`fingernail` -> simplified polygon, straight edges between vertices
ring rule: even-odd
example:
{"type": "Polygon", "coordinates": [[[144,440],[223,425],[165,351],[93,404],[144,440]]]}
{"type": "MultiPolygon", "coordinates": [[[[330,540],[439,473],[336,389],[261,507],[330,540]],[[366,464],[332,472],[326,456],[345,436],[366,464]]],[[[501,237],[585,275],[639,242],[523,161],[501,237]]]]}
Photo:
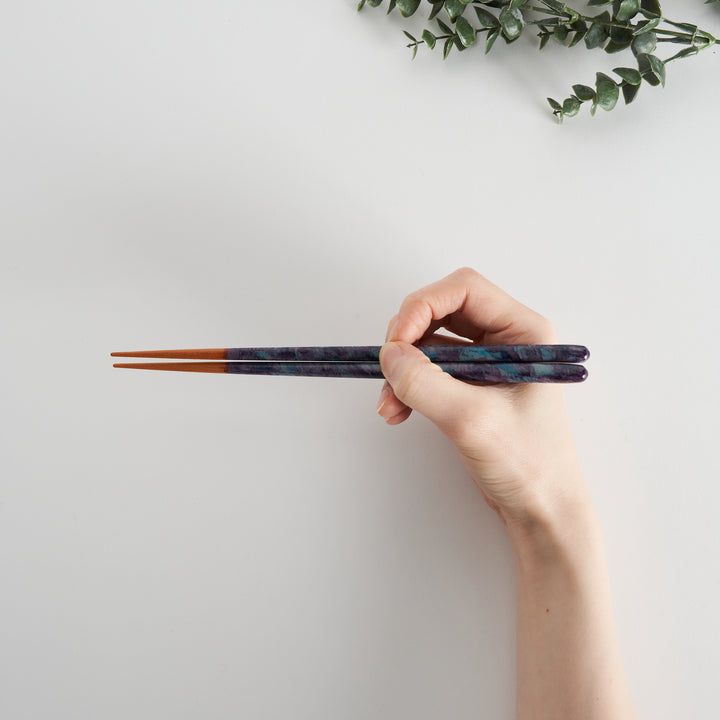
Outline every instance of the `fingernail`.
{"type": "Polygon", "coordinates": [[[383,388],[380,395],[376,410],[379,413],[389,398],[392,391],[390,386],[386,383],[383,388]]]}

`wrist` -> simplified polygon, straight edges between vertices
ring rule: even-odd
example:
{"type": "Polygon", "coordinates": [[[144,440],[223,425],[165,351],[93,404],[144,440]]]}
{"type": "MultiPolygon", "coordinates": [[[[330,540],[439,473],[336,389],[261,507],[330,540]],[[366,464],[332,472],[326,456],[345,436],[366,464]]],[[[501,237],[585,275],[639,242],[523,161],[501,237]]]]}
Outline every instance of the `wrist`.
{"type": "Polygon", "coordinates": [[[604,541],[601,527],[597,513],[583,484],[574,492],[552,502],[540,504],[524,516],[522,520],[507,521],[506,524],[517,562],[521,568],[540,567],[549,565],[582,563],[596,549],[602,549],[604,541]]]}
{"type": "Polygon", "coordinates": [[[613,614],[603,535],[597,515],[586,491],[571,498],[567,496],[533,517],[532,522],[514,525],[511,532],[516,564],[517,626],[517,718],[553,718],[636,719],[629,689],[624,674],[613,614]]]}

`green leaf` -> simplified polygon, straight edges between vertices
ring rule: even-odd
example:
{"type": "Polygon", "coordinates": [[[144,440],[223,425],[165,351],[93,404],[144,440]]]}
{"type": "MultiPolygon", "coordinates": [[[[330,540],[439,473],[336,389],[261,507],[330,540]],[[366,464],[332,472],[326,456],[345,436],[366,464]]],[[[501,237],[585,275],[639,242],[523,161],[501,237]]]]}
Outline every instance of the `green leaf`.
{"type": "Polygon", "coordinates": [[[471,46],[476,41],[476,32],[474,27],[463,17],[458,17],[456,24],[456,32],[465,48],[471,46]]]}
{"type": "Polygon", "coordinates": [[[613,25],[610,29],[609,33],[610,41],[604,48],[606,53],[614,53],[622,51],[631,46],[633,39],[633,32],[631,27],[618,27],[617,25],[613,25]]]}
{"type": "Polygon", "coordinates": [[[447,58],[454,44],[454,38],[449,38],[445,40],[443,50],[443,59],[447,58]]]}
{"type": "Polygon", "coordinates": [[[466,5],[462,3],[461,0],[445,0],[444,6],[451,20],[451,21],[455,22],[457,18],[461,16],[465,10],[466,5]]]}
{"type": "Polygon", "coordinates": [[[639,92],[640,86],[627,83],[623,81],[622,85],[622,89],[624,100],[626,105],[630,104],[635,98],[639,92]]]}
{"type": "Polygon", "coordinates": [[[610,39],[610,42],[606,45],[604,49],[606,53],[610,54],[614,54],[622,51],[626,49],[630,46],[630,43],[618,43],[610,39]]]}
{"type": "Polygon", "coordinates": [[[639,70],[642,78],[652,86],[665,85],[666,72],[665,71],[665,66],[662,60],[656,56],[648,54],[638,55],[638,60],[639,70]]]}
{"type": "Polygon", "coordinates": [[[603,73],[597,73],[596,77],[597,99],[597,103],[603,110],[610,111],[615,107],[619,98],[619,87],[613,80],[603,73]]]}
{"type": "Polygon", "coordinates": [[[640,0],[622,0],[619,7],[616,17],[617,20],[623,22],[627,21],[631,19],[640,12],[640,0]]]}
{"type": "Polygon", "coordinates": [[[486,41],[485,54],[489,53],[501,32],[499,27],[489,31],[486,41]]]}
{"type": "MultiPolygon", "coordinates": [[[[697,54],[700,50],[694,46],[683,49],[671,57],[664,60],[665,64],[673,60],[682,58],[697,54]]],[[[710,1],[718,1],[716,0],[707,0],[710,1]]]]}
{"type": "Polygon", "coordinates": [[[524,20],[520,10],[516,9],[510,10],[508,6],[504,6],[499,16],[499,19],[503,34],[507,40],[511,41],[517,39],[522,33],[524,25],[524,20]]]}
{"type": "Polygon", "coordinates": [[[553,113],[557,119],[559,123],[562,123],[563,117],[563,109],[561,105],[556,101],[552,98],[547,97],[547,100],[549,104],[553,111],[553,113]]]}
{"type": "Polygon", "coordinates": [[[642,81],[642,77],[639,71],[633,68],[619,67],[612,70],[617,74],[627,83],[634,86],[639,86],[642,81]]]}
{"type": "Polygon", "coordinates": [[[396,0],[390,0],[388,7],[387,13],[385,14],[390,14],[392,11],[396,6],[396,0]]]}
{"type": "Polygon", "coordinates": [[[574,94],[583,102],[594,101],[596,97],[596,93],[594,89],[585,85],[577,84],[572,86],[574,94]]]}
{"type": "Polygon", "coordinates": [[[569,27],[576,32],[575,33],[568,47],[573,47],[579,43],[584,38],[588,31],[588,28],[585,22],[580,20],[574,23],[569,27]]]}
{"type": "Polygon", "coordinates": [[[454,31],[445,23],[440,19],[438,18],[436,21],[441,30],[447,35],[453,35],[454,31]]]}
{"type": "Polygon", "coordinates": [[[642,21],[638,23],[637,27],[633,33],[636,36],[650,31],[654,29],[662,22],[662,18],[655,18],[648,21],[642,21]]]}
{"type": "Polygon", "coordinates": [[[429,30],[425,29],[422,34],[421,38],[430,49],[434,49],[436,41],[435,35],[429,30]]]}
{"type": "Polygon", "coordinates": [[[416,38],[406,31],[403,31],[403,32],[407,38],[416,43],[418,43],[417,42],[416,38]]]}
{"type": "Polygon", "coordinates": [[[567,27],[563,25],[559,25],[555,27],[553,34],[555,40],[561,44],[564,44],[565,40],[567,39],[568,33],[567,27]]]}
{"type": "Polygon", "coordinates": [[[439,2],[433,3],[431,12],[428,17],[429,20],[431,20],[442,10],[443,4],[443,0],[439,0],[439,2]]]}
{"type": "Polygon", "coordinates": [[[491,29],[500,27],[500,24],[498,20],[493,14],[486,10],[480,7],[476,6],[474,8],[479,21],[483,27],[491,29]]]}
{"type": "Polygon", "coordinates": [[[641,7],[644,14],[648,15],[662,16],[662,11],[659,0],[641,0],[641,7]]]}
{"type": "Polygon", "coordinates": [[[396,0],[397,6],[400,12],[403,17],[408,17],[414,14],[418,8],[420,4],[420,0],[396,0]]]}
{"type": "Polygon", "coordinates": [[[558,15],[563,15],[568,14],[569,10],[566,5],[556,0],[540,0],[542,4],[554,11],[558,15]]]}
{"type": "MultiPolygon", "coordinates": [[[[609,33],[606,24],[603,22],[597,20],[592,23],[585,37],[585,44],[588,49],[592,49],[603,46],[609,37],[609,33]]],[[[603,14],[607,16],[609,23],[610,17],[605,13],[603,14]]]]}
{"type": "Polygon", "coordinates": [[[655,51],[657,44],[657,37],[654,31],[650,31],[636,36],[632,42],[632,50],[636,57],[642,54],[650,54],[655,51]]]}
{"type": "Polygon", "coordinates": [[[565,100],[563,104],[562,109],[563,114],[569,117],[573,117],[578,113],[581,106],[581,102],[576,96],[571,96],[565,100]]]}

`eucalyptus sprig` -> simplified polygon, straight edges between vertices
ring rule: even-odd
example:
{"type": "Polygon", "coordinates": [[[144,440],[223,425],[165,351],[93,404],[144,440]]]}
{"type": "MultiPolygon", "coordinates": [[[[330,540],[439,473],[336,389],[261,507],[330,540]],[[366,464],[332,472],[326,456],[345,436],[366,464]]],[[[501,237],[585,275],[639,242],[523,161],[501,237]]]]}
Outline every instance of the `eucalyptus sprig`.
{"type": "MultiPolygon", "coordinates": [[[[626,104],[630,104],[637,96],[643,81],[652,86],[665,85],[666,65],[673,61],[691,56],[717,43],[716,38],[692,23],[672,21],[664,17],[659,0],[588,0],[585,4],[592,8],[608,7],[599,14],[590,15],[580,12],[557,0],[427,0],[430,7],[428,20],[435,20],[437,27],[424,29],[419,39],[404,30],[414,59],[420,44],[432,49],[441,45],[444,60],[454,48],[461,52],[479,43],[484,33],[484,47],[486,55],[500,37],[509,45],[518,40],[526,29],[533,28],[537,31],[541,51],[551,39],[570,48],[583,41],[588,50],[601,49],[610,54],[630,50],[635,57],[634,67],[618,67],[613,70],[619,81],[603,73],[596,73],[595,87],[579,84],[573,86],[573,93],[561,103],[551,98],[547,100],[558,121],[577,115],[583,103],[590,103],[590,111],[593,116],[598,107],[610,112],[617,104],[621,93],[626,104]],[[681,49],[663,60],[658,54],[658,46],[665,43],[681,45],[681,49]]],[[[387,14],[397,9],[404,18],[414,15],[421,5],[421,0],[389,0],[387,14]]],[[[379,7],[385,0],[359,0],[358,11],[364,6],[379,7]]]]}

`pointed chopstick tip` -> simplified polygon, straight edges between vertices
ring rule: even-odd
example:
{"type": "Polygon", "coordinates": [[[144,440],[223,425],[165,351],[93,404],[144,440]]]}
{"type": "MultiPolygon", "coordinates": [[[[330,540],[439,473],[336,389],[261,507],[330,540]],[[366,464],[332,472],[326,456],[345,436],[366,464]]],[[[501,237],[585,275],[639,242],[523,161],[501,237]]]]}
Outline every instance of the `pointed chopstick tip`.
{"type": "Polygon", "coordinates": [[[175,363],[115,363],[112,367],[127,369],[137,369],[170,371],[213,373],[226,373],[228,362],[177,362],[175,363]]]}
{"type": "Polygon", "coordinates": [[[151,350],[112,352],[110,357],[131,357],[138,358],[169,359],[185,359],[226,360],[227,348],[204,348],[202,349],[151,350]]]}

